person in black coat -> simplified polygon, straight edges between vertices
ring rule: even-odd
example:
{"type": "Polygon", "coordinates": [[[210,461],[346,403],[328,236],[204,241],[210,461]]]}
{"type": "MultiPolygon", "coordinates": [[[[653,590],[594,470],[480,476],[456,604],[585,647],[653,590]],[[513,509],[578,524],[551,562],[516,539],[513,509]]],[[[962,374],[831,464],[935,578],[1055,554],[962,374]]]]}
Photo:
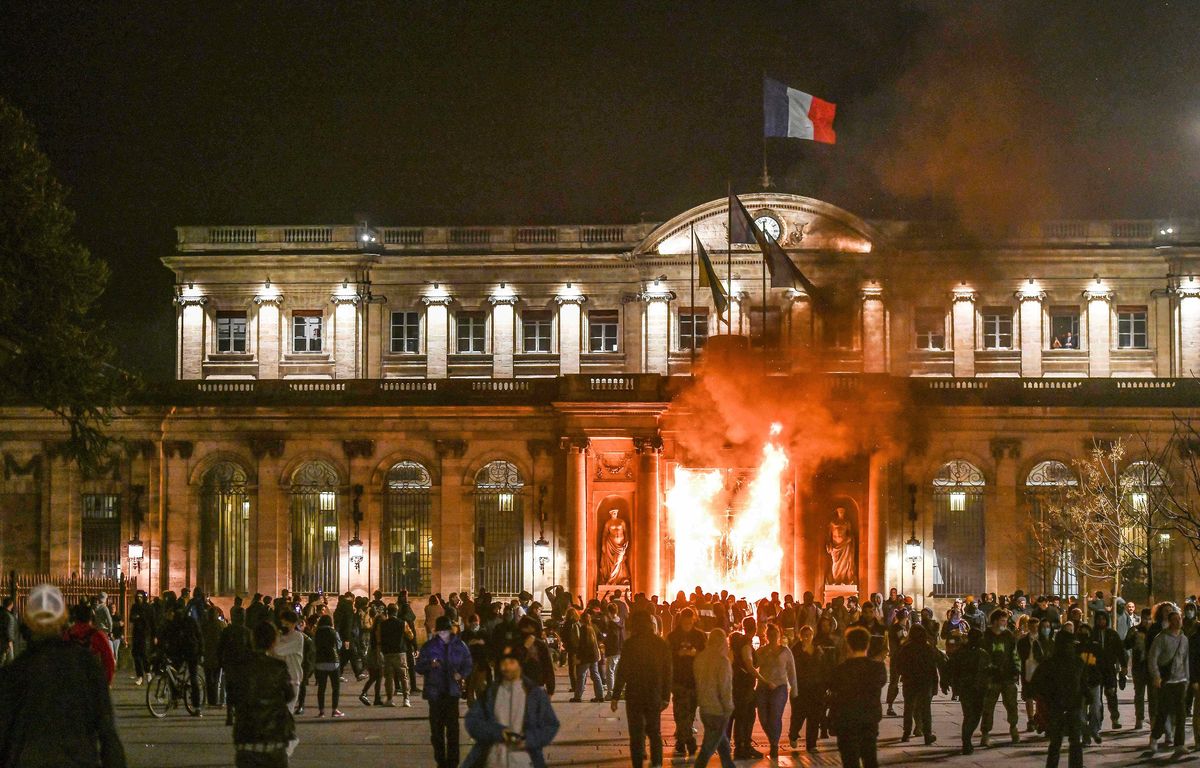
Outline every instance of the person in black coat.
{"type": "Polygon", "coordinates": [[[796,669],[797,687],[793,694],[789,727],[789,739],[794,749],[799,738],[801,726],[805,728],[805,749],[810,752],[816,752],[819,729],[824,718],[831,666],[828,657],[814,641],[815,632],[813,625],[805,624],[800,626],[798,639],[791,647],[796,669]]]}
{"type": "Polygon", "coordinates": [[[1059,632],[1055,639],[1055,650],[1052,662],[1038,665],[1031,682],[1032,690],[1044,707],[1048,721],[1047,731],[1049,739],[1046,768],[1057,768],[1064,734],[1069,738],[1069,768],[1082,768],[1083,760],[1081,732],[1082,728],[1081,713],[1083,701],[1080,692],[1083,684],[1084,664],[1076,650],[1073,636],[1067,632],[1059,632]]]}
{"type": "Polygon", "coordinates": [[[918,734],[923,734],[926,746],[937,741],[932,729],[931,708],[932,695],[938,684],[939,675],[940,653],[930,643],[924,627],[919,624],[912,628],[908,638],[900,647],[893,662],[893,668],[901,681],[903,694],[903,730],[902,741],[908,741],[915,729],[918,734]]]}
{"type": "Polygon", "coordinates": [[[136,684],[141,685],[152,672],[147,655],[154,642],[155,634],[155,613],[144,591],[139,590],[130,611],[130,630],[129,637],[130,649],[135,668],[136,684]]]}
{"type": "Polygon", "coordinates": [[[234,708],[233,740],[236,748],[236,768],[287,768],[289,751],[295,747],[295,723],[288,705],[294,693],[286,662],[268,655],[279,636],[273,624],[263,620],[253,630],[255,653],[241,665],[230,681],[228,697],[234,708]]]}
{"type": "Polygon", "coordinates": [[[616,713],[622,693],[626,698],[626,717],[629,729],[632,768],[642,768],[646,758],[645,741],[649,737],[651,766],[663,765],[663,747],[661,729],[661,714],[667,707],[670,701],[672,678],[672,662],[670,648],[666,641],[654,634],[652,616],[643,610],[631,613],[629,624],[630,634],[624,644],[621,663],[618,667],[611,703],[611,710],[616,713]]]}
{"type": "Polygon", "coordinates": [[[837,745],[844,768],[874,768],[877,764],[878,728],[883,714],[880,700],[883,687],[887,684],[888,673],[883,663],[867,656],[872,637],[864,627],[855,626],[848,630],[845,637],[847,658],[833,672],[831,686],[831,723],[837,735],[837,745]]]}

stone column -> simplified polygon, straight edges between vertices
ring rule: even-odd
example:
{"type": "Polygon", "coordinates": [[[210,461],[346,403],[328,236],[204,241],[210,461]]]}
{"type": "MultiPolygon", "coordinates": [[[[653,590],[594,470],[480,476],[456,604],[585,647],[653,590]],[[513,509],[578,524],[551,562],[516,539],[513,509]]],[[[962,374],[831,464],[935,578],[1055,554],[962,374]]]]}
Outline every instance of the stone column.
{"type": "Polygon", "coordinates": [[[563,446],[566,450],[566,493],[568,526],[570,533],[570,561],[568,565],[568,587],[573,597],[579,595],[588,596],[590,581],[588,567],[588,512],[587,475],[587,448],[588,442],[586,438],[563,438],[563,446]]]}
{"type": "Polygon", "coordinates": [[[1095,378],[1111,377],[1111,310],[1110,303],[1113,297],[1112,292],[1100,284],[1084,290],[1083,295],[1087,303],[1087,339],[1089,370],[1089,376],[1095,378]]]}
{"type": "Polygon", "coordinates": [[[639,293],[623,296],[621,305],[619,331],[621,339],[620,346],[624,359],[624,373],[644,373],[646,363],[645,350],[645,338],[646,312],[639,293]]]}
{"type": "Polygon", "coordinates": [[[375,521],[373,516],[368,514],[368,507],[379,501],[379,495],[371,486],[372,461],[375,451],[375,441],[370,439],[343,440],[343,452],[347,461],[350,490],[346,512],[339,521],[340,539],[338,546],[340,552],[339,567],[344,570],[345,577],[341,582],[343,591],[348,590],[369,594],[371,585],[378,582],[378,549],[375,532],[381,529],[377,524],[369,524],[368,520],[375,521]],[[360,517],[358,536],[364,544],[364,557],[358,569],[349,560],[349,540],[355,535],[354,504],[356,486],[361,486],[363,491],[358,507],[360,517]]]}
{"type": "Polygon", "coordinates": [[[282,355],[281,338],[281,316],[282,296],[256,296],[254,302],[257,307],[257,341],[258,379],[279,379],[279,366],[282,355]]]}
{"type": "Polygon", "coordinates": [[[889,585],[884,583],[886,579],[886,564],[888,545],[888,523],[887,460],[881,451],[873,451],[869,457],[868,482],[868,502],[867,539],[865,543],[867,555],[867,569],[865,586],[860,578],[859,591],[865,594],[877,591],[886,592],[889,585]]]}
{"type": "Polygon", "coordinates": [[[197,573],[195,553],[191,545],[195,538],[191,535],[194,513],[192,509],[190,488],[188,482],[188,471],[193,449],[193,442],[178,440],[165,440],[164,445],[163,480],[165,508],[162,542],[164,561],[160,566],[160,575],[166,585],[163,589],[177,589],[183,586],[194,587],[197,573]]]}
{"type": "Polygon", "coordinates": [[[475,515],[469,499],[465,498],[464,485],[466,442],[462,440],[435,440],[435,447],[440,459],[440,523],[433,555],[432,587],[435,592],[447,593],[469,585],[476,590],[481,586],[478,582],[479,575],[475,571],[476,549],[475,515]]]}
{"type": "Polygon", "coordinates": [[[1200,284],[1192,277],[1185,281],[1181,280],[1175,291],[1179,299],[1179,353],[1178,376],[1192,378],[1200,376],[1200,284]]]}
{"type": "Polygon", "coordinates": [[[729,304],[730,334],[750,336],[750,331],[749,319],[747,315],[746,305],[750,300],[749,292],[740,291],[735,293],[731,293],[728,298],[729,304]]]}
{"type": "Polygon", "coordinates": [[[502,379],[510,379],[514,377],[515,327],[515,308],[516,297],[511,295],[499,295],[488,298],[492,308],[492,342],[493,378],[502,379]]]}
{"type": "Polygon", "coordinates": [[[45,463],[49,476],[50,503],[48,507],[49,518],[45,533],[49,540],[49,564],[51,572],[67,574],[80,571],[81,555],[81,523],[82,517],[81,502],[74,463],[64,454],[56,450],[45,463]]]}
{"type": "Polygon", "coordinates": [[[861,293],[862,303],[862,352],[863,372],[868,373],[883,373],[887,371],[886,316],[882,289],[874,280],[871,285],[864,287],[861,293]]]}
{"type": "Polygon", "coordinates": [[[1013,556],[1013,542],[1006,534],[1000,521],[1014,521],[1020,527],[1024,521],[1018,515],[1018,461],[1021,455],[1021,442],[1019,438],[998,437],[990,439],[990,447],[996,468],[995,483],[986,487],[984,524],[985,560],[985,581],[987,591],[1003,589],[1005,585],[1022,581],[1026,575],[1019,571],[1022,564],[1020,558],[1013,556]]]}
{"type": "Polygon", "coordinates": [[[659,487],[659,456],[661,449],[661,438],[635,439],[638,452],[638,468],[636,488],[636,520],[634,524],[634,592],[641,591],[648,595],[661,594],[661,531],[659,487]]]}
{"type": "Polygon", "coordinates": [[[448,331],[449,327],[448,314],[448,306],[451,300],[447,295],[431,295],[421,298],[426,307],[425,324],[425,343],[427,366],[426,377],[432,379],[445,379],[448,374],[448,358],[449,346],[448,331]]]}
{"type": "Polygon", "coordinates": [[[251,532],[252,556],[255,560],[250,570],[252,591],[275,595],[283,588],[289,587],[290,533],[290,496],[287,489],[281,486],[281,459],[285,445],[283,439],[264,437],[249,439],[250,450],[257,460],[255,499],[252,503],[252,528],[251,532]]]}
{"type": "Polygon", "coordinates": [[[352,379],[358,376],[358,307],[360,300],[357,295],[333,295],[330,300],[334,305],[334,373],[336,379],[352,379]]]}
{"type": "Polygon", "coordinates": [[[565,375],[580,373],[581,341],[581,308],[586,299],[583,295],[558,295],[555,300],[558,305],[558,343],[560,367],[560,374],[565,375]]]}
{"type": "Polygon", "coordinates": [[[179,308],[177,350],[177,378],[182,379],[202,379],[202,367],[205,351],[205,311],[204,306],[207,302],[207,297],[199,296],[178,296],[174,301],[179,308]]]}
{"type": "Polygon", "coordinates": [[[668,374],[669,332],[669,302],[675,298],[674,292],[653,290],[642,293],[641,298],[644,303],[644,318],[642,338],[643,356],[643,372],[664,375],[668,374]]]}
{"type": "Polygon", "coordinates": [[[975,310],[976,292],[966,286],[954,289],[952,315],[953,367],[954,377],[973,377],[975,373],[975,362],[974,358],[976,345],[975,334],[975,310]]]}
{"type": "Polygon", "coordinates": [[[1038,378],[1043,375],[1042,358],[1043,343],[1042,338],[1042,303],[1047,295],[1043,292],[1019,291],[1015,294],[1019,304],[1019,323],[1021,362],[1021,377],[1038,378]]]}
{"type": "Polygon", "coordinates": [[[794,289],[790,289],[785,292],[785,297],[788,302],[788,324],[786,334],[786,343],[792,371],[807,370],[812,344],[812,310],[810,298],[805,291],[794,289]]]}

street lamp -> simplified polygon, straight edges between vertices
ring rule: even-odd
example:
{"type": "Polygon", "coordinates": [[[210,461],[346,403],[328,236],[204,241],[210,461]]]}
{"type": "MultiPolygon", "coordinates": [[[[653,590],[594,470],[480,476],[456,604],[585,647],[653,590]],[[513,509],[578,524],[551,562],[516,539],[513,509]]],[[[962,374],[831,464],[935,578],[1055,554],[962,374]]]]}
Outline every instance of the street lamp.
{"type": "Polygon", "coordinates": [[[348,549],[350,562],[354,565],[356,572],[361,572],[361,564],[364,558],[364,546],[356,531],[355,535],[348,543],[348,549]]]}
{"type": "Polygon", "coordinates": [[[144,556],[144,546],[142,541],[136,537],[129,541],[127,546],[128,552],[128,558],[133,565],[136,571],[140,573],[141,567],[141,562],[144,556]]]}
{"type": "Polygon", "coordinates": [[[910,575],[915,585],[915,572],[917,565],[923,554],[922,542],[915,536],[915,525],[917,517],[916,502],[916,496],[917,488],[916,484],[910,484],[908,488],[910,497],[909,519],[910,525],[910,538],[905,544],[905,556],[910,565],[910,575]]]}
{"type": "Polygon", "coordinates": [[[355,567],[356,572],[361,572],[361,565],[364,558],[364,546],[360,536],[360,524],[363,517],[360,506],[361,500],[364,490],[362,484],[355,484],[352,489],[353,494],[352,503],[352,517],[354,524],[354,531],[353,536],[348,543],[349,562],[355,567]]]}
{"type": "Polygon", "coordinates": [[[538,539],[534,542],[534,552],[539,564],[540,571],[544,576],[546,563],[549,561],[550,553],[550,544],[544,537],[544,535],[540,535],[538,539]]]}

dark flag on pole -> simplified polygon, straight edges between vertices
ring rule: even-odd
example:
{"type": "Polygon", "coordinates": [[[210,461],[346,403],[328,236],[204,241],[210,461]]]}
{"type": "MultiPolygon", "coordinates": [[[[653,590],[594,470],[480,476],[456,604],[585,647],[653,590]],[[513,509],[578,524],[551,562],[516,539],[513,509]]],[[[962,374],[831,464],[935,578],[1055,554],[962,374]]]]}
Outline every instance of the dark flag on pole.
{"type": "Polygon", "coordinates": [[[728,305],[728,301],[708,254],[700,239],[693,234],[694,244],[700,263],[699,286],[711,288],[713,304],[719,316],[723,315],[728,305]]]}
{"type": "Polygon", "coordinates": [[[730,242],[734,243],[757,244],[763,254],[770,277],[770,286],[777,288],[796,288],[798,284],[816,301],[817,288],[800,270],[774,239],[767,236],[753,221],[749,213],[736,195],[730,195],[730,242]]]}

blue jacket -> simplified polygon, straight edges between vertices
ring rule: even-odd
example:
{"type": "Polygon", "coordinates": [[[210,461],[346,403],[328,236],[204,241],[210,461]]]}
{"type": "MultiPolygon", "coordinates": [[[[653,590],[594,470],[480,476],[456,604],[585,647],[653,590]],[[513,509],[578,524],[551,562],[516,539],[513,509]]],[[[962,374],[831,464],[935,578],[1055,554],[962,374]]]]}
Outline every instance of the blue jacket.
{"type": "Polygon", "coordinates": [[[456,636],[452,635],[449,643],[444,643],[436,636],[425,642],[419,652],[414,671],[424,676],[423,698],[427,700],[437,700],[445,698],[459,698],[462,694],[462,686],[459,679],[455,679],[456,672],[461,680],[465,680],[471,673],[473,664],[469,648],[456,636]],[[434,660],[441,663],[436,670],[433,665],[434,660]]]}
{"type": "MultiPolygon", "coordinates": [[[[546,692],[527,678],[521,680],[526,695],[524,720],[521,730],[525,738],[525,743],[533,768],[546,768],[543,751],[555,737],[560,725],[546,692]]],[[[490,686],[484,696],[477,700],[469,709],[466,716],[466,727],[475,744],[460,768],[484,768],[491,746],[502,741],[504,727],[497,722],[494,710],[499,684],[498,680],[490,686]]]]}

